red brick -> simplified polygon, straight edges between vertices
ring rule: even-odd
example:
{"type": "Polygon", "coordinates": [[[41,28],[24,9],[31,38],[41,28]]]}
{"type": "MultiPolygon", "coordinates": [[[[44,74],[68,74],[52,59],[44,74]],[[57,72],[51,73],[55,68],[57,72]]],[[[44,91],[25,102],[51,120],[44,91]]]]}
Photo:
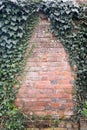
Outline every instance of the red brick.
{"type": "Polygon", "coordinates": [[[54,103],[50,103],[50,105],[53,109],[57,108],[58,109],[60,105],[59,104],[58,102],[54,103]]]}
{"type": "Polygon", "coordinates": [[[48,76],[43,76],[42,75],[41,80],[44,81],[48,80],[48,76]]]}
{"type": "MultiPolygon", "coordinates": [[[[58,116],[62,118],[65,116],[69,117],[73,112],[71,111],[71,107],[73,107],[72,95],[73,91],[73,81],[74,77],[72,73],[68,59],[68,56],[65,51],[63,46],[60,42],[60,41],[55,38],[49,31],[49,27],[50,23],[46,20],[40,19],[40,20],[36,26],[31,38],[29,42],[28,48],[26,52],[28,53],[33,44],[35,44],[35,47],[29,58],[27,60],[26,68],[25,68],[23,76],[24,77],[22,82],[21,85],[21,86],[17,95],[16,103],[17,107],[21,108],[23,105],[24,109],[24,113],[25,112],[28,114],[32,112],[38,115],[60,115],[58,116]]],[[[18,79],[21,80],[20,76],[18,79]]]]}
{"type": "Polygon", "coordinates": [[[74,106],[74,105],[71,101],[70,103],[66,103],[66,108],[69,108],[74,106]]]}

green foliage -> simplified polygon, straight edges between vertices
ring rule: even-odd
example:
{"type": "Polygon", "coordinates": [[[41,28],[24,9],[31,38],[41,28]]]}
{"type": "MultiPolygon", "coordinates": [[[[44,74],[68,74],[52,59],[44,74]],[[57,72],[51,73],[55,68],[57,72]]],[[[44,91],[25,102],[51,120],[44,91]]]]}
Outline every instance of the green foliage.
{"type": "Polygon", "coordinates": [[[83,106],[82,113],[81,111],[82,115],[82,116],[87,117],[87,102],[86,100],[83,106]]]}
{"type": "Polygon", "coordinates": [[[23,122],[24,116],[16,109],[14,105],[15,95],[17,92],[16,88],[14,88],[14,85],[17,83],[16,78],[20,70],[21,62],[23,60],[23,56],[26,48],[27,48],[27,41],[25,40],[28,40],[31,34],[35,23],[36,18],[35,9],[36,11],[36,6],[32,1],[31,3],[27,2],[21,2],[21,1],[14,3],[9,0],[8,1],[4,0],[1,0],[0,3],[0,124],[1,122],[0,128],[8,130],[20,130],[24,129],[23,122]]]}
{"type": "Polygon", "coordinates": [[[60,39],[69,55],[69,59],[72,67],[73,69],[75,65],[76,67],[76,74],[77,76],[75,84],[76,93],[76,97],[75,97],[77,102],[76,104],[78,109],[77,114],[81,114],[81,111],[83,106],[82,102],[84,102],[87,98],[87,7],[86,5],[82,6],[78,5],[75,4],[74,6],[73,2],[69,1],[65,2],[61,1],[57,2],[58,1],[49,1],[47,2],[42,2],[40,11],[41,11],[46,14],[47,18],[50,20],[51,24],[51,29],[52,33],[54,33],[57,38],[60,39]]]}
{"type": "Polygon", "coordinates": [[[35,18],[37,10],[38,11],[40,5],[40,11],[44,12],[51,23],[51,29],[52,33],[54,33],[57,38],[60,39],[69,55],[70,62],[72,66],[76,65],[76,72],[77,78],[75,83],[76,89],[76,98],[78,102],[77,104],[78,108],[78,110],[77,114],[81,113],[81,109],[84,116],[85,114],[86,116],[86,107],[82,104],[84,104],[85,100],[87,100],[87,51],[87,19],[87,7],[85,6],[83,7],[78,5],[74,5],[72,2],[54,1],[49,1],[40,3],[40,0],[35,1],[27,0],[26,2],[19,0],[15,2],[11,2],[10,0],[6,1],[7,0],[1,0],[0,3],[0,120],[1,126],[0,124],[1,129],[12,130],[22,130],[24,129],[25,115],[17,110],[18,109],[14,106],[15,96],[16,92],[17,94],[17,90],[13,86],[17,83],[16,78],[17,77],[19,72],[20,72],[20,67],[22,63],[23,59],[23,56],[27,47],[27,41],[25,40],[28,40],[32,33],[33,27],[35,23],[36,17],[35,18]]]}
{"type": "Polygon", "coordinates": [[[26,121],[27,127],[25,128],[50,128],[48,127],[53,128],[58,127],[58,125],[60,121],[58,117],[59,116],[54,116],[54,117],[51,115],[45,115],[47,116],[43,115],[44,116],[40,115],[39,116],[35,115],[35,114],[36,113],[32,113],[28,118],[26,121]]]}

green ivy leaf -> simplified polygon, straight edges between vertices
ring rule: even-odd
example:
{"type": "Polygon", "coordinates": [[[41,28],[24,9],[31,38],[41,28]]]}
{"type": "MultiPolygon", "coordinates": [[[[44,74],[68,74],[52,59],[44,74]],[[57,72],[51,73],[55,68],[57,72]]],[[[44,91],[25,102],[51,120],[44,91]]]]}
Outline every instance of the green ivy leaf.
{"type": "Polygon", "coordinates": [[[18,35],[17,36],[21,38],[23,37],[23,33],[18,33],[18,35]]]}
{"type": "Polygon", "coordinates": [[[6,44],[6,46],[9,50],[12,46],[12,44],[8,44],[10,45],[6,44]]]}
{"type": "Polygon", "coordinates": [[[6,33],[7,32],[7,28],[5,26],[4,28],[3,26],[2,31],[6,33]]]}
{"type": "Polygon", "coordinates": [[[25,16],[22,16],[23,20],[27,21],[25,20],[27,20],[27,16],[23,15],[25,16]]]}
{"type": "Polygon", "coordinates": [[[12,16],[12,21],[16,22],[17,18],[15,15],[13,18],[12,16]]]}

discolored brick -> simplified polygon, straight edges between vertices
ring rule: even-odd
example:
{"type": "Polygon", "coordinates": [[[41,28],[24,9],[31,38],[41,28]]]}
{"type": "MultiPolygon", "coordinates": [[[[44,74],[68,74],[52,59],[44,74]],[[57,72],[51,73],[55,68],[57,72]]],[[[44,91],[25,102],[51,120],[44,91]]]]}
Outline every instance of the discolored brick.
{"type": "MultiPolygon", "coordinates": [[[[29,58],[27,59],[27,63],[24,72],[25,73],[24,78],[20,81],[22,81],[17,97],[16,103],[19,108],[22,106],[21,103],[22,100],[23,102],[23,109],[25,112],[27,114],[33,111],[36,115],[48,115],[50,114],[52,116],[57,115],[57,116],[62,118],[66,117],[70,117],[73,113],[71,107],[73,107],[72,93],[73,89],[74,80],[70,66],[68,58],[68,54],[66,53],[62,43],[51,34],[49,30],[50,23],[46,19],[42,19],[42,16],[39,20],[38,24],[36,26],[31,38],[29,42],[28,50],[30,50],[31,47],[34,43],[35,47],[29,58]]],[[[66,127],[65,129],[61,127],[54,129],[57,130],[66,130],[66,127]]],[[[68,125],[67,128],[70,128],[70,125],[68,125]]]]}

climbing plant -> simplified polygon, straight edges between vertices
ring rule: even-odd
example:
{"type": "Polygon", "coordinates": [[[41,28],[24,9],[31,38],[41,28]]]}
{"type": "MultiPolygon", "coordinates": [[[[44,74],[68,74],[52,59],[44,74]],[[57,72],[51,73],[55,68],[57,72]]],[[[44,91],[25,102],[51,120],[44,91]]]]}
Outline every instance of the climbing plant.
{"type": "Polygon", "coordinates": [[[84,106],[84,101],[86,101],[87,99],[87,62],[87,7],[85,4],[84,6],[76,4],[75,2],[75,4],[71,1],[66,2],[60,1],[47,1],[49,2],[44,2],[42,3],[40,11],[41,11],[46,14],[47,18],[50,20],[51,26],[51,31],[63,44],[65,48],[65,49],[69,55],[69,60],[71,64],[72,68],[76,72],[75,79],[76,80],[74,84],[76,92],[74,96],[74,100],[76,101],[76,107],[77,105],[76,113],[78,116],[76,117],[79,117],[79,114],[81,114],[82,109],[84,106]]]}
{"type": "Polygon", "coordinates": [[[36,16],[37,14],[35,13],[36,7],[35,3],[27,1],[27,2],[28,3],[19,1],[13,2],[12,2],[9,0],[1,0],[0,3],[0,120],[1,126],[0,124],[0,129],[13,130],[20,130],[24,129],[23,122],[24,117],[23,113],[19,112],[15,106],[14,103],[15,97],[16,91],[17,93],[17,88],[14,88],[14,86],[17,82],[16,78],[19,71],[20,71],[21,61],[23,60],[23,56],[26,48],[27,46],[27,41],[29,38],[32,32],[36,20],[36,16]]]}
{"type": "Polygon", "coordinates": [[[21,68],[24,54],[27,47],[27,41],[31,35],[35,24],[38,9],[42,12],[46,14],[47,17],[51,24],[51,32],[59,39],[60,39],[69,55],[70,62],[72,67],[76,72],[76,77],[75,75],[76,80],[74,84],[76,90],[75,97],[77,108],[77,114],[86,113],[86,110],[87,106],[84,110],[84,106],[86,106],[87,95],[87,42],[86,44],[87,38],[87,8],[84,4],[84,6],[77,5],[70,1],[66,2],[60,1],[52,1],[42,2],[39,0],[36,1],[32,0],[28,1],[30,0],[25,1],[17,0],[13,2],[9,0],[0,0],[0,124],[0,129],[9,130],[20,130],[24,129],[24,124],[26,116],[21,112],[18,111],[14,104],[15,99],[15,95],[18,89],[13,87],[17,82],[16,78],[21,68]]]}

